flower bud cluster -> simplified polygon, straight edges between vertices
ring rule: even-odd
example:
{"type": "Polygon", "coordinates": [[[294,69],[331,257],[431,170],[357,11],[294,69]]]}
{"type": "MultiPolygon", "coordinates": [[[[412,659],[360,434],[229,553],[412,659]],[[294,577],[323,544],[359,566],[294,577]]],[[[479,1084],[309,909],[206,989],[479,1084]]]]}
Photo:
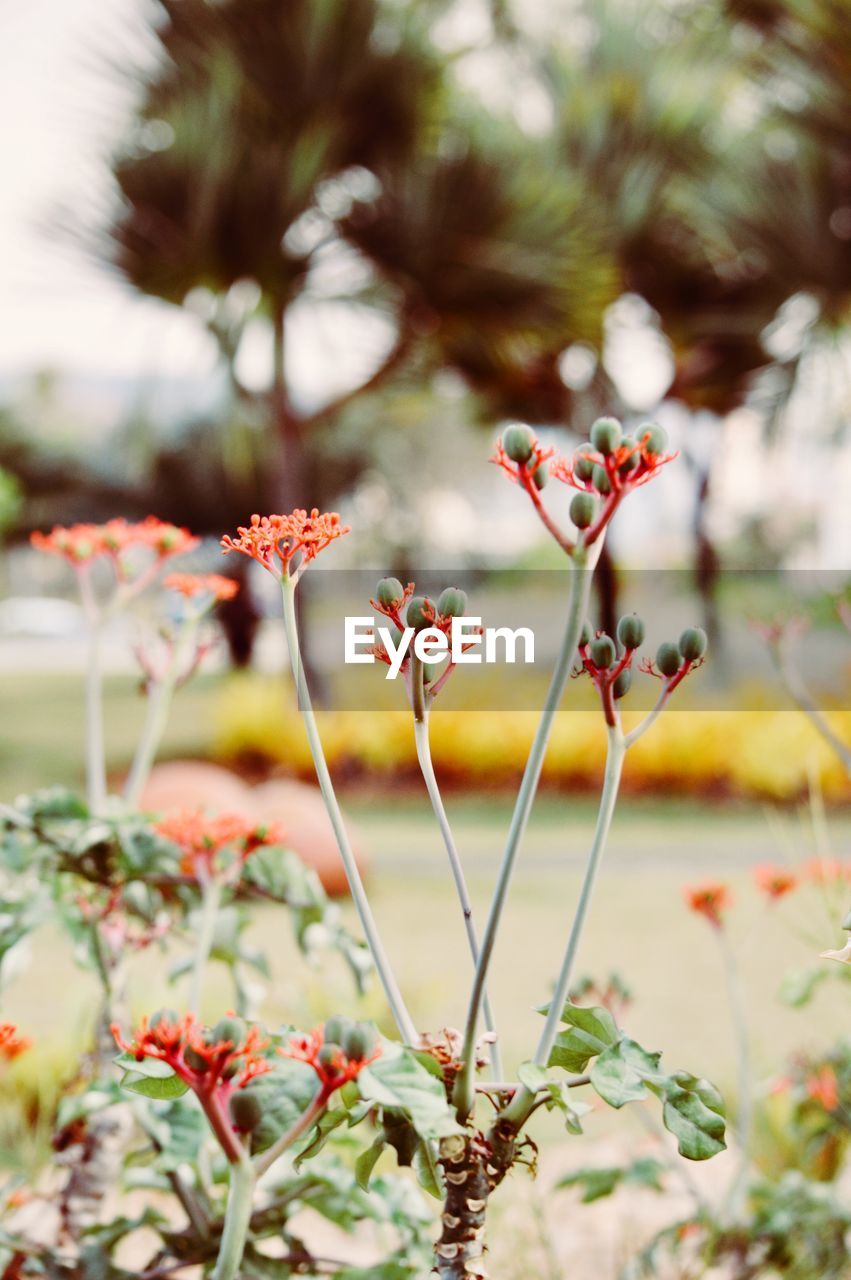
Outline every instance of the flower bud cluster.
{"type": "Polygon", "coordinates": [[[162,819],[155,824],[155,830],[177,846],[181,854],[180,868],[182,873],[200,882],[207,882],[215,877],[238,878],[248,857],[260,847],[281,844],[284,839],[283,829],[277,824],[260,824],[237,814],[227,813],[212,817],[199,810],[187,810],[162,819]]]}
{"type": "Polygon", "coordinates": [[[323,1092],[328,1096],[348,1082],[355,1079],[363,1068],[381,1056],[381,1046],[372,1027],[368,1023],[356,1022],[341,1016],[336,1016],[308,1033],[291,1037],[288,1046],[278,1050],[282,1056],[309,1064],[317,1075],[323,1092]]]}
{"type": "MultiPolygon", "coordinates": [[[[447,638],[451,637],[453,619],[466,616],[468,602],[466,592],[457,587],[446,587],[434,602],[427,596],[415,595],[415,583],[408,583],[405,587],[396,577],[385,577],[378,582],[375,598],[370,599],[370,605],[378,613],[388,618],[393,627],[389,637],[397,651],[407,632],[417,634],[432,630],[447,638]]],[[[444,667],[444,659],[422,663],[424,687],[433,695],[437,693],[454,669],[452,660],[444,667]]],[[[378,643],[370,650],[378,660],[391,667],[393,659],[384,644],[378,643]]],[[[411,660],[409,651],[401,662],[400,670],[406,678],[410,676],[411,660]]],[[[470,634],[481,633],[478,629],[471,629],[470,634]]],[[[465,652],[471,645],[461,647],[465,652]]]]}
{"type": "MultiPolygon", "coordinates": [[[[633,660],[645,637],[645,625],[635,613],[620,618],[614,640],[602,631],[593,632],[587,621],[582,627],[578,646],[582,667],[576,674],[588,673],[598,690],[608,724],[616,724],[615,703],[625,697],[631,688],[633,660]]],[[[698,628],[691,628],[683,632],[678,645],[662,644],[657,651],[655,667],[649,659],[643,660],[638,669],[666,680],[665,695],[669,694],[689,672],[702,663],[707,645],[705,632],[698,628]]]]}

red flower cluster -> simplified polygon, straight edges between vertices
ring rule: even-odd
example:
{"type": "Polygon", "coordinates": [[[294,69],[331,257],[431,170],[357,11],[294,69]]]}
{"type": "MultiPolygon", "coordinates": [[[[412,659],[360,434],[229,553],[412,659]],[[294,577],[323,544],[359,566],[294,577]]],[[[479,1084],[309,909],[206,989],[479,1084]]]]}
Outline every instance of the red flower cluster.
{"type": "MultiPolygon", "coordinates": [[[[610,501],[646,483],[655,476],[664,465],[676,458],[677,453],[663,454],[649,451],[646,447],[651,433],[646,431],[637,442],[622,444],[607,455],[582,446],[582,457],[590,463],[600,465],[607,474],[611,493],[610,501]]],[[[571,460],[564,458],[555,459],[550,465],[550,474],[556,479],[574,488],[591,493],[596,491],[593,483],[579,478],[576,473],[576,457],[571,460]]]]}
{"type": "Polygon", "coordinates": [[[34,532],[31,536],[31,543],[36,549],[64,557],[73,565],[80,566],[102,556],[110,556],[121,572],[119,558],[129,547],[138,546],[149,549],[161,560],[192,550],[199,545],[199,540],[187,530],[149,515],[143,522],[131,523],[122,518],[117,518],[100,525],[85,523],[76,524],[68,527],[55,526],[49,534],[34,532]]]}
{"type": "Polygon", "coordinates": [[[329,1096],[337,1089],[357,1077],[361,1070],[380,1056],[382,1051],[380,1044],[363,1057],[349,1057],[338,1044],[325,1046],[325,1029],[322,1025],[308,1033],[291,1037],[288,1047],[279,1049],[281,1056],[306,1063],[313,1068],[321,1084],[323,1092],[329,1096]]]}
{"type": "Polygon", "coordinates": [[[193,599],[202,595],[210,595],[216,603],[233,599],[239,590],[239,583],[234,579],[215,573],[204,574],[174,573],[165,578],[163,586],[177,592],[187,599],[193,599]]]}
{"type": "Polygon", "coordinates": [[[118,1048],[140,1062],[147,1058],[163,1061],[195,1092],[202,1096],[217,1094],[220,1098],[235,1089],[242,1089],[253,1079],[270,1071],[272,1066],[263,1053],[270,1043],[256,1026],[249,1027],[238,1040],[231,1037],[214,1038],[214,1033],[200,1024],[192,1014],[177,1016],[162,1014],[152,1023],[144,1017],[130,1040],[125,1040],[117,1023],[110,1028],[118,1048]]]}
{"type": "Polygon", "coordinates": [[[236,551],[249,556],[277,577],[298,576],[302,569],[333,541],[351,531],[350,527],[341,524],[339,513],[321,513],[314,507],[309,514],[303,509],[297,509],[288,515],[252,516],[249,527],[238,527],[236,539],[226,535],[220,541],[225,554],[236,551]]]}
{"type": "MultiPolygon", "coordinates": [[[[553,458],[556,452],[554,446],[543,447],[536,438],[532,443],[530,456],[525,463],[516,463],[507,455],[501,438],[497,443],[494,455],[488,460],[500,467],[508,476],[511,481],[524,487],[534,483],[533,478],[543,464],[553,458]]],[[[554,475],[553,468],[557,463],[550,463],[550,470],[554,475]]]]}
{"type": "Polygon", "coordinates": [[[722,926],[724,913],[732,907],[733,899],[728,886],[721,882],[709,881],[697,886],[684,888],[684,896],[689,909],[702,916],[718,929],[722,926]]]}
{"type": "Polygon", "coordinates": [[[759,890],[765,894],[771,901],[779,900],[798,886],[798,879],[794,874],[781,867],[770,864],[761,864],[754,867],[753,872],[755,882],[759,890]]]}
{"type": "Polygon", "coordinates": [[[31,1040],[18,1034],[17,1028],[11,1023],[0,1024],[0,1059],[12,1061],[31,1047],[31,1040]]]}
{"type": "Polygon", "coordinates": [[[220,865],[222,852],[231,848],[239,868],[257,848],[282,843],[285,834],[278,824],[259,824],[236,814],[224,814],[213,817],[206,816],[202,810],[188,810],[166,817],[154,825],[156,830],[182,850],[181,872],[199,879],[208,879],[227,868],[220,865]]]}

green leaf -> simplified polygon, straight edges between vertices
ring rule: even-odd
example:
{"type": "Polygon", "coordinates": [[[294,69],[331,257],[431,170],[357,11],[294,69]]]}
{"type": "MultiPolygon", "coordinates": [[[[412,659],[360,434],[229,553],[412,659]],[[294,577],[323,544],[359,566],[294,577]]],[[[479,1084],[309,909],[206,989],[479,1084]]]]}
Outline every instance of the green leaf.
{"type": "Polygon", "coordinates": [[[282,1058],[269,1073],[254,1080],[248,1087],[259,1098],[262,1108],[261,1121],[252,1134],[252,1151],[259,1153],[271,1146],[281,1134],[289,1130],[310,1104],[316,1092],[317,1082],[315,1072],[308,1064],[282,1058]]]}
{"type": "Polygon", "coordinates": [[[134,1074],[154,1079],[167,1079],[174,1074],[173,1069],[166,1063],[159,1059],[146,1057],[140,1060],[133,1054],[122,1051],[113,1060],[114,1064],[127,1073],[134,1074]]]}
{"type": "Polygon", "coordinates": [[[155,1078],[131,1071],[126,1073],[120,1082],[123,1088],[146,1097],[159,1100],[173,1100],[182,1096],[187,1092],[189,1087],[180,1077],[173,1073],[169,1077],[155,1078]]]}
{"type": "Polygon", "coordinates": [[[708,1080],[695,1077],[684,1072],[677,1072],[668,1083],[663,1110],[663,1121],[667,1129],[676,1137],[680,1154],[691,1160],[705,1160],[725,1149],[725,1106],[721,1094],[708,1080]]]}
{"type": "Polygon", "coordinates": [[[518,1069],[518,1080],[535,1093],[546,1093],[547,1097],[545,1104],[547,1110],[559,1109],[564,1115],[565,1127],[569,1133],[576,1135],[582,1134],[581,1117],[590,1111],[591,1107],[580,1100],[571,1097],[571,1090],[567,1082],[551,1080],[545,1071],[534,1063],[525,1062],[518,1069]]]}
{"type": "Polygon", "coordinates": [[[407,1115],[420,1137],[424,1139],[435,1139],[462,1132],[450,1108],[443,1083],[432,1074],[406,1049],[384,1042],[383,1052],[378,1059],[360,1072],[358,1082],[361,1096],[365,1100],[400,1111],[407,1115]]]}
{"type": "Polygon", "coordinates": [[[797,1008],[805,1006],[812,998],[816,990],[828,976],[829,972],[825,965],[819,964],[800,970],[796,970],[785,975],[782,981],[779,994],[782,1002],[790,1007],[797,1008]]]}
{"type": "Polygon", "coordinates": [[[386,1145],[383,1134],[380,1134],[371,1146],[358,1157],[355,1163],[355,1174],[358,1185],[366,1192],[369,1188],[370,1180],[374,1169],[386,1145]]]}
{"type": "Polygon", "coordinates": [[[412,1165],[419,1184],[428,1194],[438,1200],[442,1200],[443,1194],[438,1166],[431,1147],[427,1142],[421,1141],[413,1151],[412,1165]]]}
{"type": "Polygon", "coordinates": [[[662,1087],[668,1079],[659,1069],[660,1054],[647,1052],[633,1040],[625,1038],[600,1055],[591,1070],[591,1082],[598,1095],[611,1106],[617,1109],[630,1102],[644,1099],[647,1095],[647,1085],[662,1087]]]}
{"type": "Polygon", "coordinates": [[[625,1167],[582,1168],[563,1178],[556,1184],[557,1188],[576,1186],[583,1188],[582,1203],[589,1203],[608,1196],[621,1185],[628,1183],[662,1192],[664,1189],[661,1178],[666,1166],[651,1158],[642,1158],[625,1167]]]}
{"type": "Polygon", "coordinates": [[[536,1093],[548,1086],[550,1082],[545,1069],[532,1062],[523,1062],[517,1070],[517,1076],[520,1083],[526,1086],[531,1092],[536,1093]]]}
{"type": "MultiPolygon", "coordinates": [[[[582,1073],[593,1058],[618,1041],[619,1031],[610,1012],[602,1007],[582,1007],[567,1001],[562,1012],[562,1020],[570,1025],[571,1029],[558,1035],[547,1065],[558,1067],[573,1073],[582,1073]]],[[[540,1012],[547,1012],[544,1006],[540,1012]]]]}

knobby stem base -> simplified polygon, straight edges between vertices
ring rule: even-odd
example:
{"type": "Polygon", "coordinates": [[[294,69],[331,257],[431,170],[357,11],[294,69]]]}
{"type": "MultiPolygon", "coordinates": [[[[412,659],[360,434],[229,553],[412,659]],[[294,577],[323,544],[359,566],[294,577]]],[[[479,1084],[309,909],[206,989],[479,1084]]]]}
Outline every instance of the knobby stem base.
{"type": "MultiPolygon", "coordinates": [[[[545,1023],[533,1060],[536,1065],[546,1068],[561,1022],[561,1016],[569,991],[575,961],[592,897],[597,875],[605,848],[617,800],[626,748],[624,737],[619,725],[608,727],[608,745],[604,779],[594,836],[565,952],[545,1023]]],[[[502,1115],[518,1130],[530,1113],[535,1102],[535,1094],[522,1085],[502,1115]]]]}
{"type": "Polygon", "coordinates": [[[286,577],[282,582],[283,610],[290,661],[301,713],[307,735],[318,783],[327,809],[347,878],[352,898],[377,972],[401,1036],[409,1044],[417,1043],[418,1033],[397,984],[377,928],[348,836],[327,765],[300,656],[295,599],[295,582],[286,577]]]}
{"type": "Polygon", "coordinates": [[[256,1180],[255,1169],[244,1150],[238,1160],[230,1164],[230,1184],[222,1240],[212,1280],[238,1280],[250,1224],[256,1180]]]}
{"type": "Polygon", "coordinates": [[[573,552],[567,622],[542,713],[529,754],[515,805],[494,893],[484,931],[469,1004],[462,1051],[462,1065],[457,1077],[453,1099],[461,1122],[466,1122],[474,1104],[475,1047],[477,1028],[489,968],[519,848],[534,802],[554,718],[560,704],[573,664],[582,625],[586,616],[594,567],[602,544],[601,539],[589,555],[582,546],[573,552]]]}

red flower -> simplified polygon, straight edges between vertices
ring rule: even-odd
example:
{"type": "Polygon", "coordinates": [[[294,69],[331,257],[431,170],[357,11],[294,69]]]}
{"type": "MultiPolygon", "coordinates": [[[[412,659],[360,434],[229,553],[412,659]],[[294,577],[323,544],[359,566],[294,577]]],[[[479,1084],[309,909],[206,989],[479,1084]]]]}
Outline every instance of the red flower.
{"type": "Polygon", "coordinates": [[[349,1058],[341,1047],[335,1045],[330,1053],[324,1053],[325,1033],[322,1025],[305,1034],[291,1037],[287,1049],[278,1049],[281,1056],[304,1062],[311,1066],[319,1078],[323,1090],[328,1096],[349,1081],[354,1080],[363,1068],[378,1058],[382,1051],[379,1043],[371,1053],[361,1058],[349,1058]]]}
{"type": "Polygon", "coordinates": [[[756,884],[760,891],[766,894],[770,900],[778,900],[796,888],[798,883],[796,876],[792,873],[772,864],[761,864],[754,867],[753,873],[756,884]]]}
{"type": "Polygon", "coordinates": [[[233,849],[239,868],[258,847],[282,843],[285,835],[278,824],[259,824],[236,814],[224,814],[209,818],[201,810],[191,811],[187,810],[167,817],[155,824],[156,830],[179,847],[182,851],[181,870],[185,875],[208,879],[222,870],[220,854],[228,848],[233,849]]]}
{"type": "Polygon", "coordinates": [[[263,1053],[270,1043],[256,1026],[249,1027],[238,1042],[231,1038],[213,1039],[213,1032],[201,1025],[191,1013],[180,1017],[163,1014],[152,1025],[146,1016],[128,1041],[123,1037],[118,1024],[113,1024],[110,1029],[119,1048],[140,1062],[147,1058],[163,1061],[201,1098],[215,1097],[224,1102],[233,1090],[243,1088],[253,1079],[270,1071],[272,1066],[263,1053]]]}
{"type": "Polygon", "coordinates": [[[698,886],[684,888],[684,894],[687,905],[693,911],[704,916],[714,927],[721,928],[723,921],[723,915],[734,903],[729,887],[721,882],[711,881],[698,886]]]}
{"type": "Polygon", "coordinates": [[[836,1074],[832,1067],[824,1066],[818,1071],[809,1076],[806,1081],[807,1096],[818,1102],[828,1111],[835,1111],[840,1103],[838,1084],[836,1074]]]}
{"type": "Polygon", "coordinates": [[[30,1048],[32,1043],[29,1038],[18,1035],[17,1029],[12,1023],[0,1024],[0,1058],[12,1061],[30,1048]]]}
{"type": "Polygon", "coordinates": [[[216,602],[229,600],[235,597],[239,589],[239,583],[234,579],[216,573],[204,574],[174,573],[165,578],[163,585],[167,588],[176,591],[189,600],[201,595],[210,594],[216,602]]]}
{"type": "Polygon", "coordinates": [[[233,550],[247,555],[279,578],[290,576],[298,577],[303,568],[334,540],[350,532],[350,526],[341,525],[339,513],[321,513],[314,507],[309,514],[303,509],[297,509],[288,515],[252,516],[250,526],[238,528],[236,540],[227,535],[220,540],[225,555],[233,550]]]}
{"type": "Polygon", "coordinates": [[[83,565],[100,556],[110,556],[117,564],[120,554],[133,545],[151,549],[160,560],[195,549],[200,541],[187,530],[149,515],[143,522],[131,523],[123,518],[115,518],[101,525],[82,523],[66,527],[56,525],[49,534],[34,532],[31,536],[31,543],[36,549],[62,556],[75,566],[83,565]]]}

